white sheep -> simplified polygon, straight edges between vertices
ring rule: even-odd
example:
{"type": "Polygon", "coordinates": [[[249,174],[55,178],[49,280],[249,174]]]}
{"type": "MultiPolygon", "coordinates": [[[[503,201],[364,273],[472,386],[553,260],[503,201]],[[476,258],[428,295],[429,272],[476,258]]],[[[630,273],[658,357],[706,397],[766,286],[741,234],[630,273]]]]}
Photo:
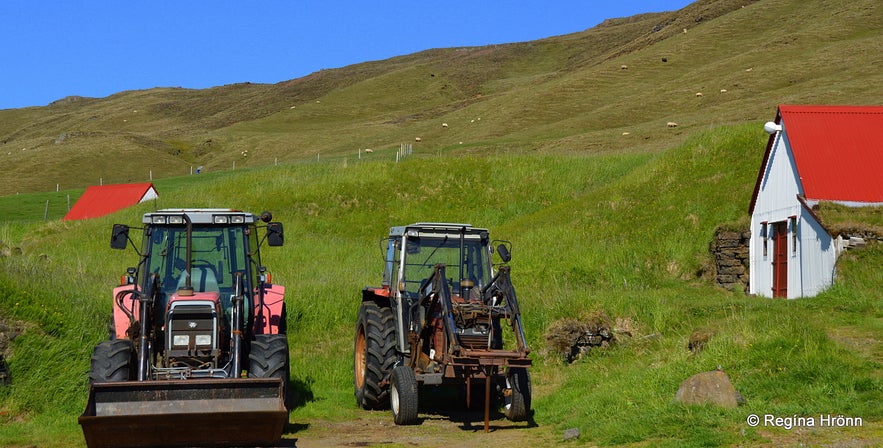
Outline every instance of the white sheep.
{"type": "Polygon", "coordinates": [[[668,122],[667,125],[667,127],[672,128],[674,128],[678,126],[679,125],[675,122],[668,122]]]}
{"type": "Polygon", "coordinates": [[[416,137],[415,140],[415,142],[422,142],[422,138],[420,137],[416,137]]]}

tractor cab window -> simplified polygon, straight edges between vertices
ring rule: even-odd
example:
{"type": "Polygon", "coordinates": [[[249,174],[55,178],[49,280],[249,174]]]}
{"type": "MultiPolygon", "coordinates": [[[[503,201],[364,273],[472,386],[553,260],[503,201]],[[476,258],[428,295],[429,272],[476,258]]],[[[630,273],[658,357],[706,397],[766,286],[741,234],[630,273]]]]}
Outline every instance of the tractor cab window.
{"type": "Polygon", "coordinates": [[[471,280],[475,287],[481,288],[491,279],[489,258],[486,246],[478,239],[467,238],[463,246],[461,260],[461,248],[459,236],[453,236],[446,238],[423,238],[407,240],[404,282],[406,291],[414,294],[418,292],[420,285],[433,274],[435,264],[445,264],[447,280],[454,294],[459,294],[461,280],[471,280]]]}
{"type": "Polygon", "coordinates": [[[190,275],[191,285],[196,292],[220,292],[222,299],[228,301],[233,291],[233,273],[238,272],[249,273],[244,247],[246,235],[244,227],[193,226],[191,244],[191,272],[186,272],[186,243],[187,233],[185,227],[155,227],[150,238],[150,257],[148,265],[149,272],[158,274],[161,280],[163,293],[171,294],[186,284],[186,277],[190,275]]]}

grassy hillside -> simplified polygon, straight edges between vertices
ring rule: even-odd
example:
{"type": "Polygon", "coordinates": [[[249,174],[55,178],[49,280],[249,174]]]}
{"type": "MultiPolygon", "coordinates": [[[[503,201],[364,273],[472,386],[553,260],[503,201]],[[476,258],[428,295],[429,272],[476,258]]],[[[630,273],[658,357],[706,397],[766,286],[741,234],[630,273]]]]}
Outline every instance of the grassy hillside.
{"type": "Polygon", "coordinates": [[[43,107],[0,111],[0,195],[85,187],[92,184],[136,181],[182,175],[200,164],[213,171],[309,160],[321,156],[355,156],[359,148],[390,150],[421,137],[419,148],[430,152],[485,153],[536,151],[555,153],[604,153],[612,151],[659,151],[679,143],[693,131],[721,124],[771,119],[779,103],[879,104],[883,81],[879,68],[883,23],[879,2],[868,0],[783,1],[701,0],[679,11],[611,20],[583,32],[528,42],[475,47],[438,49],[330,70],[273,85],[237,84],[202,90],[167,88],[123,92],[101,99],[71,98],[43,107]],[[665,127],[670,120],[680,124],[675,130],[665,127]]]}
{"type": "MultiPolygon", "coordinates": [[[[881,440],[880,324],[883,277],[871,267],[883,262],[880,244],[852,253],[841,262],[838,284],[817,298],[786,302],[722,292],[701,277],[713,227],[743,215],[766,139],[759,122],[697,133],[679,146],[658,154],[591,156],[430,156],[355,162],[325,161],[170,180],[158,207],[227,206],[257,211],[269,208],[286,226],[286,246],[265,252],[265,260],[278,282],[287,285],[293,380],[302,400],[291,421],[352,420],[365,415],[353,403],[351,381],[352,332],[361,287],[379,282],[381,269],[379,243],[389,226],[426,219],[474,222],[514,242],[513,278],[522,303],[529,342],[534,349],[534,406],[537,426],[526,431],[554,441],[565,428],[580,427],[584,439],[601,445],[642,444],[680,446],[788,444],[793,434],[778,428],[751,428],[743,423],[749,413],[789,416],[833,413],[864,418],[865,427],[809,434],[805,440],[881,440]],[[620,335],[620,343],[568,365],[547,353],[543,334],[550,323],[564,316],[583,316],[601,311],[627,326],[631,336],[620,335]],[[732,412],[709,407],[687,408],[671,402],[679,383],[687,376],[721,366],[748,402],[732,412]],[[694,329],[709,329],[714,335],[704,351],[693,355],[685,346],[694,329]]],[[[111,222],[134,222],[154,204],[144,204],[113,216],[89,221],[3,226],[0,234],[23,252],[0,258],[0,308],[6,321],[23,322],[10,358],[14,387],[3,391],[1,445],[81,446],[75,419],[85,404],[89,350],[106,336],[104,323],[110,306],[109,291],[118,274],[134,262],[134,254],[109,250],[107,238],[111,222]]],[[[286,435],[308,440],[312,432],[304,430],[286,435]]]]}
{"type": "Polygon", "coordinates": [[[111,287],[137,255],[108,248],[111,223],[140,223],[140,215],[155,208],[229,207],[258,212],[269,209],[286,226],[286,246],[265,251],[264,260],[278,282],[287,286],[293,382],[300,397],[287,438],[307,441],[320,435],[310,422],[338,422],[366,418],[389,424],[387,415],[360,411],[353,402],[351,380],[352,336],[361,288],[381,281],[379,241],[391,226],[426,220],[470,222],[514,243],[512,270],[536,367],[532,369],[536,426],[518,429],[528,440],[560,441],[563,429],[580,428],[580,444],[642,446],[883,445],[882,288],[883,246],[875,242],[840,259],[836,285],[816,298],[791,301],[769,300],[719,290],[707,279],[708,245],[716,226],[744,219],[766,141],[761,124],[774,116],[777,103],[880,103],[883,15],[877,1],[830,0],[814,2],[706,0],[677,12],[611,20],[585,32],[533,42],[473,48],[439,49],[317,73],[275,85],[233,85],[198,91],[170,88],[121,93],[102,99],[68,99],[46,107],[0,111],[0,345],[8,341],[13,386],[0,388],[0,446],[83,447],[76,419],[85,405],[90,352],[105,337],[111,287]],[[567,364],[547,352],[544,332],[558,318],[603,312],[619,324],[619,343],[567,364]],[[101,219],[61,222],[68,196],[74,201],[87,184],[146,180],[151,170],[161,198],[101,219]],[[673,404],[678,384],[693,373],[724,369],[747,402],[735,410],[673,404]],[[829,414],[863,418],[863,427],[787,429],[746,425],[749,414],[787,417],[829,414]],[[713,335],[701,353],[687,350],[688,338],[697,328],[713,335]],[[413,143],[413,154],[396,163],[400,143],[413,143]],[[208,167],[204,175],[186,175],[197,164],[208,167]],[[359,147],[375,150],[358,158],[359,147]]]}

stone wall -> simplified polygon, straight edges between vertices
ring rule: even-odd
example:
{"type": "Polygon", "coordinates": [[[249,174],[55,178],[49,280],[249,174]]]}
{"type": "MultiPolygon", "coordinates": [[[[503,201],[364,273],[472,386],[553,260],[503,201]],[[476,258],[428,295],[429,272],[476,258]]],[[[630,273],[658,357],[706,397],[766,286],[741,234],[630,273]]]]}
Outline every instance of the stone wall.
{"type": "MultiPolygon", "coordinates": [[[[749,283],[750,262],[749,257],[750,231],[739,231],[718,229],[710,244],[710,250],[713,261],[713,274],[715,284],[730,291],[749,291],[749,283]]],[[[873,229],[861,228],[843,228],[837,230],[839,245],[843,250],[864,246],[867,242],[876,241],[883,241],[883,235],[873,229]]]]}
{"type": "Polygon", "coordinates": [[[719,230],[719,229],[710,243],[710,251],[712,255],[714,267],[713,273],[715,284],[730,291],[749,291],[749,278],[750,266],[749,253],[750,231],[719,230]]]}

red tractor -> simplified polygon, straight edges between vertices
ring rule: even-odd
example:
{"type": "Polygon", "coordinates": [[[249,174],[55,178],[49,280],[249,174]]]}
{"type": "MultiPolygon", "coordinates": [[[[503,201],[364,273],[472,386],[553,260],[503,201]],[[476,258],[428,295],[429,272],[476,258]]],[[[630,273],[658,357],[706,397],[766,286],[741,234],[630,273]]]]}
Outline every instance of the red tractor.
{"type": "MultiPolygon", "coordinates": [[[[144,214],[142,243],[137,266],[128,268],[119,287],[114,288],[109,339],[96,345],[91,360],[88,407],[79,419],[88,448],[178,446],[264,446],[277,443],[289,418],[285,401],[289,375],[289,355],[285,321],[284,286],[274,285],[262,263],[259,249],[265,240],[270,247],[283,245],[283,227],[266,212],[260,216],[228,209],[172,209],[144,214]]],[[[128,225],[114,224],[110,247],[124,250],[130,242],[128,225]]]]}
{"type": "MultiPolygon", "coordinates": [[[[385,263],[382,286],[364,288],[354,342],[354,385],[356,401],[364,410],[390,407],[396,424],[403,425],[418,423],[418,394],[421,387],[448,384],[465,385],[467,406],[472,400],[472,381],[484,382],[484,424],[487,432],[493,390],[503,406],[503,414],[513,422],[530,419],[531,389],[528,367],[532,366],[523,330],[520,310],[510,278],[510,267],[504,264],[494,269],[491,259],[494,250],[487,230],[466,224],[418,223],[391,229],[384,245],[385,263]],[[510,341],[503,341],[504,333],[512,336],[510,341]]],[[[506,241],[495,249],[503,263],[510,261],[510,251],[506,241]]]]}

